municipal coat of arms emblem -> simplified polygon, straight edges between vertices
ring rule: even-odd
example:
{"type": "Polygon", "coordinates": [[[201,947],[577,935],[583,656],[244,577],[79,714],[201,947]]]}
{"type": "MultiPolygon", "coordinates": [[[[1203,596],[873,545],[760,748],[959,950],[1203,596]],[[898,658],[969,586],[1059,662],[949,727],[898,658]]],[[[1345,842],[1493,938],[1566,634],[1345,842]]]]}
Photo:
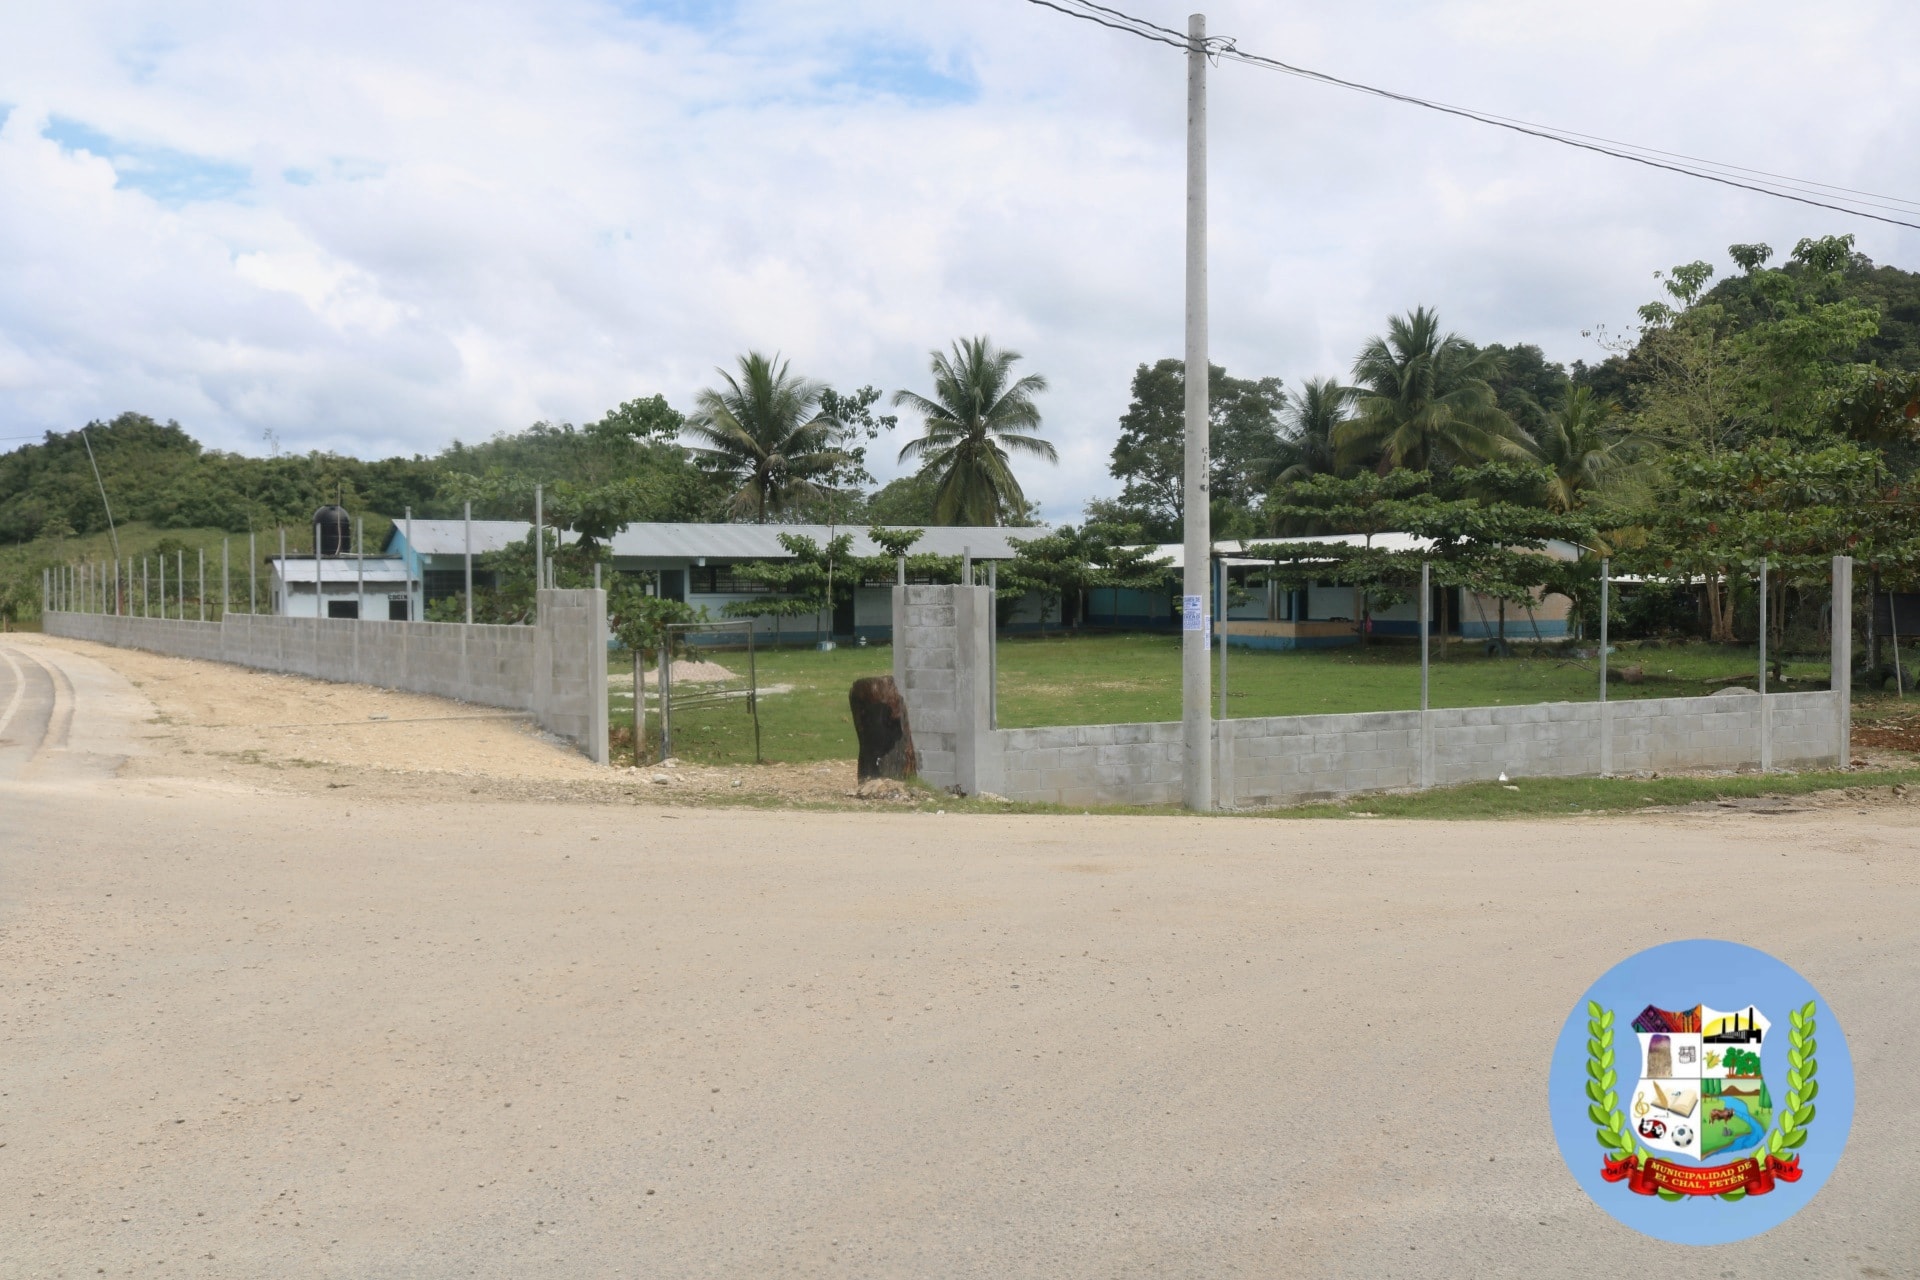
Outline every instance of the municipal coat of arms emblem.
{"type": "Polygon", "coordinates": [[[1837,1167],[1851,1128],[1855,1095],[1850,1051],[1836,1015],[1807,980],[1776,958],[1744,944],[1708,939],[1686,939],[1657,944],[1614,962],[1571,1006],[1555,1042],[1548,1072],[1547,1105],[1557,1144],[1575,1181],[1612,1219],[1660,1240],[1699,1245],[1730,1243],[1770,1231],[1808,1205],[1837,1167]]]}
{"type": "Polygon", "coordinates": [[[1758,1005],[1722,1011],[1702,1004],[1676,1011],[1648,1005],[1631,1020],[1632,1042],[1617,1035],[1613,1011],[1589,1004],[1589,1112],[1606,1155],[1602,1176],[1609,1182],[1625,1182],[1629,1191],[1671,1199],[1700,1195],[1736,1199],[1772,1192],[1776,1181],[1797,1181],[1801,1176],[1798,1153],[1816,1113],[1815,1005],[1811,1002],[1789,1013],[1786,1093],[1777,1099],[1763,1072],[1763,1052],[1775,1025],[1758,1005]],[[1625,1076],[1618,1050],[1630,1052],[1639,1073],[1630,1091],[1615,1087],[1625,1076]]]}

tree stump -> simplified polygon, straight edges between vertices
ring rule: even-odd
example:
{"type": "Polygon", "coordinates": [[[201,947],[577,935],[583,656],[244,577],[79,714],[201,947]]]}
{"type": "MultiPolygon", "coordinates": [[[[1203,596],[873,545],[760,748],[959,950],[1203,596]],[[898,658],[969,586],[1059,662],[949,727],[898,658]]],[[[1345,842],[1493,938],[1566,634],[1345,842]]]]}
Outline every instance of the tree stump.
{"type": "Polygon", "coordinates": [[[891,676],[861,678],[851,686],[849,700],[859,745],[858,778],[862,782],[875,778],[905,779],[917,773],[917,759],[913,745],[905,702],[891,676]]]}

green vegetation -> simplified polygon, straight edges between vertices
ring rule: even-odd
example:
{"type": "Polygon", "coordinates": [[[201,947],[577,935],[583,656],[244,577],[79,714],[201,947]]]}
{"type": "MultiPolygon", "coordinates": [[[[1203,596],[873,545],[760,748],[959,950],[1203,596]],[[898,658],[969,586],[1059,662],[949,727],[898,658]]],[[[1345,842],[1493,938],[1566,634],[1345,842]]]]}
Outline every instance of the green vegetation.
{"type": "Polygon", "coordinates": [[[1684,776],[1642,779],[1612,778],[1521,779],[1510,784],[1478,783],[1407,794],[1364,796],[1341,802],[1298,806],[1270,812],[1288,818],[1411,818],[1438,819],[1535,818],[1614,812],[1762,797],[1790,797],[1818,792],[1910,786],[1920,782],[1920,768],[1867,771],[1684,776]]]}

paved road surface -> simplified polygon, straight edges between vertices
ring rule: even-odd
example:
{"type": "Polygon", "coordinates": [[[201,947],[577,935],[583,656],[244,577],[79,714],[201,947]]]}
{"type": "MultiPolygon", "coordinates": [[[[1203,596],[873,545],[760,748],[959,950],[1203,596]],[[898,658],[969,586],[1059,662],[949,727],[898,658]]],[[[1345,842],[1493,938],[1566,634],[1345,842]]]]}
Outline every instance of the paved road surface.
{"type": "Polygon", "coordinates": [[[1913,1063],[1920,1060],[1920,844],[1910,807],[1796,816],[1470,825],[866,815],[465,802],[395,804],[347,787],[319,799],[112,776],[144,717],[138,697],[96,662],[16,645],[0,664],[0,935],[0,1276],[532,1277],[1920,1276],[1920,1122],[1913,1063]],[[1672,937],[1714,933],[1764,944],[1812,978],[1847,1022],[1859,1077],[1858,1113],[1848,1154],[1815,1204],[1766,1238],[1702,1252],[1645,1241],[1598,1212],[1564,1172],[1544,1117],[1546,1052],[1574,998],[1620,956],[1672,937]],[[1760,903],[1754,917],[1724,918],[1715,902],[1760,903]]]}

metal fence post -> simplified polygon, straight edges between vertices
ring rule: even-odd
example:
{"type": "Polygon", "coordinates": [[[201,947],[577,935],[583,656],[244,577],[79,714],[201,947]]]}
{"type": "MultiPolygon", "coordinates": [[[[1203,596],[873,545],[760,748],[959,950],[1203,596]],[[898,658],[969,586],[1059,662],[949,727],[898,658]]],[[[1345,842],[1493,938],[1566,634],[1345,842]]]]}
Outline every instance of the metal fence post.
{"type": "Polygon", "coordinates": [[[1759,732],[1760,766],[1762,773],[1772,770],[1771,709],[1768,681],[1768,560],[1763,555],[1759,567],[1758,635],[1758,659],[1757,690],[1760,696],[1759,713],[1759,732]]]}
{"type": "Polygon", "coordinates": [[[997,561],[988,561],[988,586],[990,594],[989,667],[988,672],[989,690],[989,729],[997,729],[997,661],[999,632],[997,606],[997,561]]]}
{"type": "Polygon", "coordinates": [[[197,594],[198,620],[204,622],[206,618],[206,574],[205,570],[206,560],[204,546],[198,550],[198,583],[197,594]]]}
{"type": "Polygon", "coordinates": [[[1852,677],[1852,557],[1836,555],[1832,562],[1832,617],[1830,631],[1830,683],[1835,702],[1837,767],[1845,769],[1851,766],[1851,710],[1850,701],[1852,677]]]}
{"type": "Polygon", "coordinates": [[[1607,688],[1610,610],[1610,559],[1602,557],[1600,587],[1601,591],[1599,653],[1598,669],[1599,673],[1600,731],[1600,771],[1602,776],[1610,776],[1613,769],[1612,757],[1613,753],[1612,717],[1607,688]]]}
{"type": "Polygon", "coordinates": [[[660,703],[661,739],[660,757],[662,764],[671,757],[671,660],[672,632],[663,628],[661,645],[658,656],[657,692],[660,703]]]}
{"type": "Polygon", "coordinates": [[[471,502],[467,501],[464,506],[463,524],[464,534],[465,598],[465,620],[468,625],[473,624],[473,576],[471,510],[471,502]]]}
{"type": "Polygon", "coordinates": [[[1431,562],[1423,561],[1418,616],[1420,660],[1421,762],[1421,786],[1432,787],[1434,779],[1433,737],[1430,710],[1430,669],[1431,562]]]}

